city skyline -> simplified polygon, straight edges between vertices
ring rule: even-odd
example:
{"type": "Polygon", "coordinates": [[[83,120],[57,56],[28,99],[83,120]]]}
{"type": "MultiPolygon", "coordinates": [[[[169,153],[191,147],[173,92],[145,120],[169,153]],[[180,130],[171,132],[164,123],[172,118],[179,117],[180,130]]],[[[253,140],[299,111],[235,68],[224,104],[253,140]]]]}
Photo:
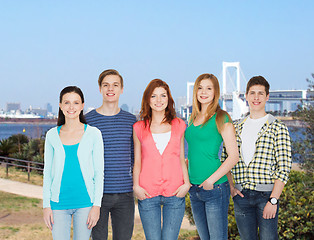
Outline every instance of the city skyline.
{"type": "Polygon", "coordinates": [[[169,84],[174,99],[186,95],[186,82],[193,82],[199,74],[206,72],[215,74],[221,82],[222,61],[239,61],[246,80],[255,75],[263,75],[269,80],[272,90],[307,89],[305,78],[310,78],[313,71],[314,53],[312,23],[313,2],[306,0],[301,2],[289,1],[238,2],[230,1],[213,2],[209,1],[161,1],[155,2],[145,1],[95,1],[91,2],[79,1],[1,1],[3,11],[0,17],[0,23],[3,38],[1,48],[0,63],[2,67],[0,71],[1,90],[0,109],[5,109],[6,102],[20,102],[23,110],[29,106],[42,107],[49,102],[53,107],[53,113],[57,110],[59,91],[67,85],[77,85],[83,90],[87,107],[100,107],[102,100],[98,91],[97,78],[102,71],[109,68],[116,68],[125,79],[125,88],[118,105],[127,103],[130,109],[139,109],[142,94],[149,81],[155,78],[161,78],[169,84]]]}

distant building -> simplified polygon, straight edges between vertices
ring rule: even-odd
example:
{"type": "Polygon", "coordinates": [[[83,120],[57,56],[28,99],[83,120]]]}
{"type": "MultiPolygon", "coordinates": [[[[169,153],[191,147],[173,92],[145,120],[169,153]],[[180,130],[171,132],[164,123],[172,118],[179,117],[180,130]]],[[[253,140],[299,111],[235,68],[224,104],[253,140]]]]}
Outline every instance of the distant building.
{"type": "Polygon", "coordinates": [[[188,120],[192,112],[192,105],[188,106],[181,106],[180,113],[180,117],[184,120],[188,120]]]}
{"type": "Polygon", "coordinates": [[[21,108],[20,103],[7,103],[6,106],[6,111],[9,112],[14,111],[21,110],[21,108]]]}
{"type": "Polygon", "coordinates": [[[129,112],[129,108],[127,104],[123,104],[119,107],[123,110],[129,112]]]}
{"type": "Polygon", "coordinates": [[[47,111],[46,109],[36,108],[32,108],[31,113],[32,113],[41,117],[44,118],[47,116],[47,111]]]}
{"type": "Polygon", "coordinates": [[[140,114],[140,110],[136,109],[131,113],[133,114],[138,118],[140,114]]]}
{"type": "Polygon", "coordinates": [[[301,90],[272,90],[274,91],[270,91],[270,95],[269,100],[266,105],[266,111],[282,113],[287,112],[287,113],[296,111],[299,105],[303,106],[307,104],[312,104],[313,106],[313,96],[314,92],[313,91],[301,90]]]}
{"type": "Polygon", "coordinates": [[[84,109],[84,114],[86,114],[91,111],[95,109],[94,107],[89,107],[86,109],[84,109]]]}
{"type": "Polygon", "coordinates": [[[187,103],[186,96],[181,96],[177,98],[175,103],[176,111],[180,111],[182,106],[186,106],[186,101],[187,103]]]}
{"type": "Polygon", "coordinates": [[[46,104],[46,109],[48,113],[52,113],[52,105],[49,103],[46,104]]]}

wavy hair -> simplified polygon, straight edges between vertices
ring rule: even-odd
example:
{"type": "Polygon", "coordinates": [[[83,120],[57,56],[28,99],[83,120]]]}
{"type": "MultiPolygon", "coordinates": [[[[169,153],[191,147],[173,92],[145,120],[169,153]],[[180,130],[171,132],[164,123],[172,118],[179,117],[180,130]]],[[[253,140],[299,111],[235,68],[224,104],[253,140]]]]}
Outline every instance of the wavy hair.
{"type": "Polygon", "coordinates": [[[209,104],[207,108],[204,122],[202,124],[203,127],[215,113],[217,113],[216,120],[216,122],[219,133],[221,132],[223,124],[226,122],[226,117],[228,121],[232,121],[230,115],[225,111],[221,109],[219,105],[220,89],[219,82],[217,78],[212,74],[205,73],[205,74],[200,75],[196,80],[194,84],[193,93],[193,97],[192,112],[189,120],[189,124],[192,124],[198,115],[201,111],[201,103],[198,101],[197,96],[198,89],[201,81],[207,79],[208,79],[213,83],[214,91],[214,96],[213,101],[209,104]]]}
{"type": "MultiPolygon", "coordinates": [[[[75,86],[67,86],[69,87],[65,87],[60,93],[59,99],[59,103],[62,103],[62,99],[65,94],[70,93],[75,93],[79,95],[81,99],[82,103],[84,103],[84,97],[83,93],[80,88],[79,88],[75,86]]],[[[59,111],[58,115],[57,126],[61,126],[61,125],[65,124],[65,116],[60,107],[59,106],[59,111]]],[[[85,124],[87,123],[84,116],[83,111],[83,109],[80,113],[79,118],[80,122],[85,124]]]]}
{"type": "Polygon", "coordinates": [[[145,126],[146,128],[148,123],[149,127],[150,126],[152,119],[152,110],[150,106],[150,99],[155,88],[160,87],[164,88],[166,90],[168,98],[168,104],[165,110],[165,116],[162,123],[167,123],[171,124],[172,120],[176,118],[175,105],[174,101],[171,94],[168,84],[160,79],[153,79],[148,85],[145,90],[143,94],[141,106],[140,116],[140,120],[144,120],[145,126]]]}

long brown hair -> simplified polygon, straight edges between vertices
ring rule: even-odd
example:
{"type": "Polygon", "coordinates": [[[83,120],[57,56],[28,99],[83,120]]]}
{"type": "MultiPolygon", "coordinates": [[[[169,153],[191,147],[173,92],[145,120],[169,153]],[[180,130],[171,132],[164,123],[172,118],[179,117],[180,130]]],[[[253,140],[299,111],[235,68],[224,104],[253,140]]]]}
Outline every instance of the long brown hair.
{"type": "Polygon", "coordinates": [[[219,82],[217,78],[212,74],[205,73],[205,74],[200,75],[196,80],[194,84],[193,93],[193,99],[192,112],[190,117],[189,124],[192,124],[199,113],[200,115],[201,109],[201,103],[198,101],[197,96],[197,92],[201,81],[207,79],[208,79],[213,83],[214,91],[214,97],[212,103],[209,104],[206,111],[206,114],[204,122],[202,124],[203,127],[211,117],[216,113],[217,113],[216,118],[216,122],[219,133],[221,132],[223,124],[226,122],[226,117],[228,121],[231,121],[231,118],[229,114],[225,111],[221,109],[219,105],[220,89],[219,82]]]}
{"type": "Polygon", "coordinates": [[[145,124],[145,128],[146,127],[148,123],[150,127],[150,125],[152,120],[152,110],[150,106],[150,99],[155,88],[160,87],[164,88],[166,90],[168,98],[168,104],[166,109],[165,110],[165,116],[163,120],[163,123],[167,123],[171,124],[172,120],[176,118],[176,114],[174,105],[174,101],[171,94],[168,84],[160,79],[154,79],[149,83],[144,92],[143,95],[141,106],[140,116],[140,120],[144,120],[145,124]]]}

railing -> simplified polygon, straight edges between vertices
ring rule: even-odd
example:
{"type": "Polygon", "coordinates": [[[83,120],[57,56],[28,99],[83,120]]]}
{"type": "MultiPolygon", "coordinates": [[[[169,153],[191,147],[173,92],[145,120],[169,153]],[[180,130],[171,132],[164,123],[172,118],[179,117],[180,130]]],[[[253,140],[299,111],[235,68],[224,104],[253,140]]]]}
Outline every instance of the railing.
{"type": "Polygon", "coordinates": [[[0,161],[1,165],[4,165],[6,169],[6,177],[8,177],[9,173],[9,166],[14,166],[27,169],[28,175],[28,181],[30,181],[30,176],[31,170],[34,170],[43,171],[43,169],[44,163],[37,162],[25,160],[18,159],[6,157],[0,156],[0,161]],[[27,163],[27,165],[22,165],[19,163],[27,163]],[[38,166],[38,165],[43,167],[36,167],[36,165],[38,166]]]}

